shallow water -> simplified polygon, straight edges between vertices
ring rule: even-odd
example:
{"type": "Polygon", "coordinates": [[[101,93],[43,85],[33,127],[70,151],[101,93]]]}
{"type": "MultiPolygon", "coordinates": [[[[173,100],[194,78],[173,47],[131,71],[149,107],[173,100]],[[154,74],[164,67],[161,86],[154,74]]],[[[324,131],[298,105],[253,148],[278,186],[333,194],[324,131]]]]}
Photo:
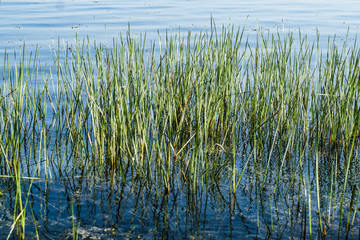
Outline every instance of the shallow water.
{"type": "MultiPolygon", "coordinates": [[[[235,201],[229,194],[229,182],[224,181],[222,186],[213,186],[209,189],[202,189],[189,200],[187,190],[175,188],[170,194],[158,192],[154,196],[154,186],[143,186],[139,182],[112,183],[104,179],[73,178],[58,177],[51,181],[34,181],[31,191],[30,203],[33,209],[40,237],[46,239],[72,239],[72,218],[76,219],[75,224],[80,238],[90,239],[153,238],[203,238],[207,239],[230,238],[241,239],[245,237],[256,238],[309,237],[308,232],[303,232],[304,218],[299,211],[294,210],[294,206],[304,207],[304,201],[295,194],[277,198],[273,206],[256,206],[262,202],[258,198],[267,196],[253,196],[256,186],[247,190],[252,183],[249,179],[237,193],[235,201]],[[269,226],[275,226],[270,235],[269,226]],[[263,209],[260,213],[256,209],[263,209]]],[[[300,27],[302,34],[306,34],[314,41],[318,30],[321,35],[321,48],[327,48],[327,37],[337,35],[339,40],[343,40],[349,30],[350,42],[359,31],[360,21],[359,15],[360,5],[354,1],[258,1],[121,1],[27,1],[12,1],[0,0],[0,68],[2,68],[4,52],[18,51],[25,42],[27,51],[34,51],[38,46],[41,63],[52,63],[52,51],[59,44],[74,43],[76,37],[80,38],[89,37],[90,41],[95,40],[109,45],[120,33],[124,35],[130,26],[132,35],[137,36],[146,33],[148,40],[158,41],[158,30],[160,35],[180,27],[184,34],[188,31],[199,32],[209,28],[212,16],[219,28],[223,24],[233,24],[240,27],[245,26],[247,35],[255,41],[258,28],[265,30],[297,33],[300,27]]],[[[12,179],[0,178],[0,189],[4,194],[0,199],[0,235],[8,235],[13,221],[13,203],[15,194],[12,179]]],[[[35,231],[31,214],[27,214],[26,237],[35,238],[35,231]]],[[[316,236],[316,204],[314,200],[312,208],[314,222],[313,231],[316,236]]],[[[331,226],[333,231],[329,233],[329,238],[337,236],[337,226],[331,226]]],[[[27,194],[28,181],[24,180],[23,192],[27,194]]],[[[352,229],[350,234],[356,234],[359,229],[352,229]]],[[[251,171],[247,176],[248,179],[252,177],[251,171]]],[[[355,224],[360,222],[357,216],[355,224]]],[[[244,167],[240,163],[239,170],[244,167]]],[[[324,181],[330,181],[324,176],[324,181]]]]}

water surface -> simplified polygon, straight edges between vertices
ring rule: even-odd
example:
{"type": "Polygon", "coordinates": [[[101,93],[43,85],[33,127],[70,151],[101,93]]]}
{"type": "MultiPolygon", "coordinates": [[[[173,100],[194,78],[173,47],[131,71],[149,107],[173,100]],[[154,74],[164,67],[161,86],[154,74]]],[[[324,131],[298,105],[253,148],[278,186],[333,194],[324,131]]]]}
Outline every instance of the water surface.
{"type": "Polygon", "coordinates": [[[274,31],[279,29],[286,32],[292,31],[296,33],[300,27],[303,34],[307,34],[314,38],[317,30],[325,37],[336,35],[344,37],[349,29],[352,35],[359,30],[360,22],[358,15],[360,7],[357,1],[260,1],[237,1],[233,0],[219,1],[212,0],[208,1],[164,1],[160,0],[152,1],[113,1],[109,0],[89,1],[84,0],[74,1],[13,1],[1,0],[0,5],[0,52],[17,50],[25,42],[29,50],[33,50],[37,46],[41,47],[42,59],[48,59],[46,50],[57,45],[57,40],[73,42],[76,35],[81,38],[88,36],[91,40],[111,42],[112,38],[125,33],[130,25],[134,34],[147,33],[148,39],[157,39],[157,31],[162,32],[180,27],[184,31],[190,30],[195,32],[203,30],[210,25],[211,15],[218,26],[229,23],[240,27],[245,26],[249,32],[260,27],[274,31]]]}

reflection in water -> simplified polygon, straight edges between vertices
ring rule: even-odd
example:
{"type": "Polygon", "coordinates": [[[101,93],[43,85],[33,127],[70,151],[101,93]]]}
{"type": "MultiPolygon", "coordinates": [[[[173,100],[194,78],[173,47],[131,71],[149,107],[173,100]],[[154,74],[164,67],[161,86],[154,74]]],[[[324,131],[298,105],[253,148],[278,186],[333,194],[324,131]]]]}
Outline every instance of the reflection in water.
{"type": "MultiPolygon", "coordinates": [[[[185,189],[177,189],[168,193],[162,192],[154,193],[153,188],[142,182],[130,182],[126,184],[119,184],[106,182],[102,179],[88,179],[80,177],[77,178],[68,178],[57,181],[34,181],[30,192],[29,205],[33,211],[37,229],[41,238],[54,238],[59,239],[72,238],[72,218],[74,217],[78,233],[80,238],[94,237],[98,239],[113,237],[146,238],[189,238],[193,236],[201,236],[207,238],[228,237],[240,231],[243,237],[246,232],[250,234],[254,229],[247,229],[247,222],[244,216],[239,215],[229,201],[227,196],[216,187],[198,193],[189,195],[185,189]],[[234,233],[234,224],[237,228],[234,233]]],[[[6,234],[12,222],[11,214],[13,207],[13,202],[12,180],[2,181],[1,188],[7,192],[1,200],[2,206],[8,206],[7,208],[1,207],[1,233],[6,234]]],[[[34,230],[32,220],[27,218],[26,235],[30,238],[34,237],[34,230]]],[[[24,184],[24,188],[28,188],[29,184],[24,184]]]]}
{"type": "MultiPolygon", "coordinates": [[[[90,178],[82,176],[61,178],[47,181],[39,180],[33,180],[29,195],[29,201],[28,205],[33,215],[28,214],[26,221],[26,237],[35,238],[35,225],[41,239],[73,239],[73,222],[79,239],[100,239],[139,238],[143,239],[162,238],[180,239],[189,238],[204,238],[208,239],[229,238],[240,239],[245,238],[285,238],[298,237],[305,238],[309,237],[308,220],[308,202],[300,184],[295,184],[288,187],[292,176],[287,174],[292,170],[284,170],[284,180],[279,186],[279,191],[273,194],[276,177],[269,177],[271,182],[262,188],[262,179],[263,175],[253,168],[246,173],[245,181],[240,190],[233,195],[228,187],[229,183],[223,180],[199,187],[195,192],[185,183],[181,183],[179,179],[175,180],[170,192],[156,189],[154,185],[143,179],[129,179],[125,183],[120,179],[107,180],[102,178],[90,178]],[[180,185],[174,185],[177,180],[180,185]]],[[[0,233],[7,235],[13,221],[13,216],[15,189],[13,179],[9,178],[2,178],[0,188],[4,194],[0,199],[0,233]]],[[[333,221],[333,225],[328,225],[324,216],[325,225],[328,230],[327,237],[331,238],[337,236],[337,221],[333,221]]],[[[312,208],[313,222],[313,233],[318,231],[315,204],[312,208]]],[[[23,193],[28,191],[30,180],[23,179],[23,193]]],[[[322,181],[330,181],[331,175],[326,174],[321,177],[322,181]]],[[[324,206],[327,201],[328,194],[323,196],[324,206]]],[[[349,232],[356,236],[358,230],[354,229],[349,232]]],[[[328,189],[322,191],[327,194],[328,189]]],[[[275,173],[270,171],[270,176],[275,173]]]]}

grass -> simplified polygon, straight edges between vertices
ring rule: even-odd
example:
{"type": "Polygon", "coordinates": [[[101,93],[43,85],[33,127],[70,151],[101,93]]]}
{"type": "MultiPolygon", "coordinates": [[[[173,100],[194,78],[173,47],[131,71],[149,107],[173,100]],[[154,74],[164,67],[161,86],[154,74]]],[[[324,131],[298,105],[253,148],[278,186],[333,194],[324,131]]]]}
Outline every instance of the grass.
{"type": "MultiPolygon", "coordinates": [[[[16,54],[14,64],[5,53],[0,95],[0,175],[12,176],[15,182],[16,194],[13,219],[16,224],[16,236],[21,239],[25,238],[26,215],[30,213],[35,222],[34,209],[29,209],[25,192],[30,191],[31,186],[23,184],[23,178],[59,179],[74,176],[106,179],[106,181],[126,184],[136,182],[158,198],[184,191],[189,202],[193,201],[200,192],[208,192],[216,188],[229,193],[230,208],[234,213],[244,208],[238,198],[243,195],[255,200],[257,229],[266,229],[267,237],[282,231],[273,224],[284,209],[276,208],[291,198],[293,203],[286,203],[289,219],[300,218],[289,223],[291,228],[302,229],[293,236],[305,238],[315,236],[323,238],[353,234],[359,220],[357,209],[359,197],[358,161],[360,66],[359,48],[356,44],[348,45],[347,39],[341,47],[329,37],[328,49],[324,53],[317,42],[308,42],[306,36],[301,35],[259,32],[256,43],[252,44],[245,35],[245,29],[229,26],[218,29],[213,25],[208,31],[193,35],[190,31],[185,38],[179,33],[159,35],[159,45],[146,41],[145,37],[133,38],[130,33],[113,40],[113,46],[92,44],[86,39],[64,47],[60,45],[54,55],[54,65],[42,65],[36,52],[28,55],[24,46],[20,60],[16,54]],[[271,221],[266,220],[269,213],[271,221]]],[[[74,226],[73,237],[78,237],[74,226]]],[[[74,212],[71,206],[74,225],[74,212]]]]}

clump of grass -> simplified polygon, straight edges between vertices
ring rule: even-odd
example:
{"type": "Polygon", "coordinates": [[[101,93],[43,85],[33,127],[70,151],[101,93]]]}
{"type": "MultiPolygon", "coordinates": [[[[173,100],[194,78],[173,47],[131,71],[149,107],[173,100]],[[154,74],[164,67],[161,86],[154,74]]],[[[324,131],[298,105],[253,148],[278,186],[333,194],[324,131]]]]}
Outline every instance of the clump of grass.
{"type": "MultiPolygon", "coordinates": [[[[154,196],[168,195],[177,190],[186,189],[189,197],[222,185],[230,192],[232,210],[241,203],[236,200],[240,193],[239,187],[256,196],[257,227],[266,226],[270,234],[276,230],[265,221],[267,203],[289,197],[301,199],[297,204],[302,213],[303,236],[312,236],[314,222],[322,238],[330,235],[328,228],[338,222],[337,234],[341,237],[343,229],[348,234],[356,216],[352,209],[358,204],[359,191],[356,171],[359,167],[358,156],[359,112],[359,50],[357,45],[338,47],[335,42],[330,41],[326,53],[321,52],[318,42],[308,43],[306,36],[280,33],[270,34],[259,33],[254,47],[245,36],[245,28],[223,27],[220,31],[213,25],[208,31],[183,38],[180,33],[160,35],[158,47],[153,42],[149,45],[145,38],[132,38],[130,33],[113,41],[113,46],[92,44],[86,39],[64,47],[59,46],[52,66],[43,66],[37,56],[27,55],[24,49],[20,63],[12,68],[6,53],[2,77],[0,122],[0,174],[14,177],[17,186],[14,219],[17,223],[17,236],[24,239],[26,207],[23,203],[22,177],[54,178],[79,175],[87,178],[101,176],[107,180],[125,183],[137,180],[153,191],[154,196]],[[314,198],[318,215],[315,223],[312,209],[314,198]],[[342,221],[347,216],[345,228],[342,221]]],[[[270,210],[273,219],[274,210],[270,210]]]]}

